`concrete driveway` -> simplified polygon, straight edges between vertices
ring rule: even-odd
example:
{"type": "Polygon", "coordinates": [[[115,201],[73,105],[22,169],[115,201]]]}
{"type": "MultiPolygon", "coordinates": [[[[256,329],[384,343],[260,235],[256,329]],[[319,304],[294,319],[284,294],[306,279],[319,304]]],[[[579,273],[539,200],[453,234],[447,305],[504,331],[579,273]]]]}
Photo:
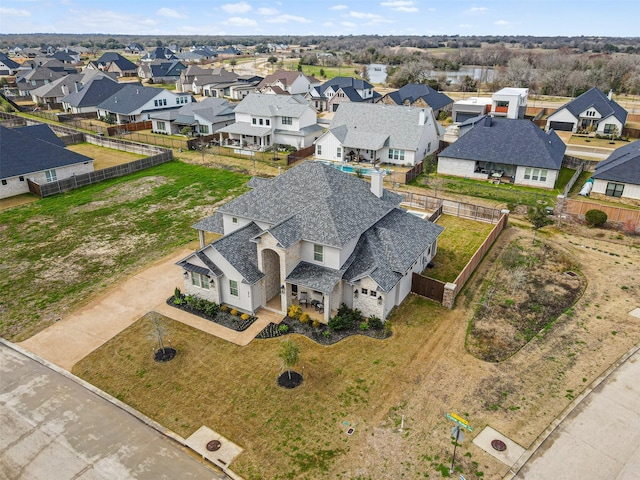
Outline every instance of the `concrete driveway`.
{"type": "Polygon", "coordinates": [[[27,479],[31,480],[130,479],[223,479],[228,477],[215,471],[167,435],[163,428],[113,399],[107,400],[108,396],[54,366],[49,366],[0,339],[0,468],[0,478],[10,480],[27,479]]]}
{"type": "Polygon", "coordinates": [[[87,305],[18,345],[23,347],[41,357],[65,369],[70,371],[74,364],[129,326],[144,315],[158,307],[165,305],[166,299],[172,295],[175,287],[182,287],[183,283],[181,269],[173,264],[193,251],[189,249],[181,249],[108,291],[87,305]]]}

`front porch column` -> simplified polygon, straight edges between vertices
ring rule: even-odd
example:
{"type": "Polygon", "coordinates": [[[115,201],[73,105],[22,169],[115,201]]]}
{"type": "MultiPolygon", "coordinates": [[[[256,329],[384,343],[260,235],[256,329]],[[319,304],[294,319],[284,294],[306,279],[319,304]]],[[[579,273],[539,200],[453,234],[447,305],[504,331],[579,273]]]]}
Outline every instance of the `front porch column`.
{"type": "Polygon", "coordinates": [[[325,294],[323,299],[324,307],[324,320],[327,324],[329,320],[331,315],[330,316],[331,308],[331,294],[325,294]]]}
{"type": "Polygon", "coordinates": [[[203,248],[205,245],[205,235],[203,230],[198,230],[198,232],[200,248],[203,248]]]}

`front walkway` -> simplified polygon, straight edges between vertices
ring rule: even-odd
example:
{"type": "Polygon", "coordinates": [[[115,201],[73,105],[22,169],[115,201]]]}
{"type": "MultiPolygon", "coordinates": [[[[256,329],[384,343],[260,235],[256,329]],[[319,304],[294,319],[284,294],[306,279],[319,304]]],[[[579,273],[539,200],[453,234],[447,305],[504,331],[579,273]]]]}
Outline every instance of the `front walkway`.
{"type": "Polygon", "coordinates": [[[284,316],[261,309],[257,312],[258,320],[243,332],[237,332],[167,305],[166,300],[173,294],[175,287],[182,287],[184,281],[181,270],[174,264],[193,251],[189,249],[180,249],[103,294],[90,303],[18,345],[69,371],[73,365],[131,325],[150,311],[155,311],[176,320],[241,346],[247,345],[269,322],[279,323],[284,316]]]}

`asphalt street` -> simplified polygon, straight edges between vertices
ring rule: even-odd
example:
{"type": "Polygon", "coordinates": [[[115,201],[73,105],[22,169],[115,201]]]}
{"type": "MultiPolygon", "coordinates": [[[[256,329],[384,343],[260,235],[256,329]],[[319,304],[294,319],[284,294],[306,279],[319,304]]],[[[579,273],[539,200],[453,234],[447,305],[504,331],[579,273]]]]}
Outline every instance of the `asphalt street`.
{"type": "Polygon", "coordinates": [[[215,471],[177,442],[172,440],[117,405],[96,394],[92,389],[75,381],[56,367],[46,365],[0,342],[0,480],[56,480],[191,479],[223,479],[228,477],[215,471]]]}

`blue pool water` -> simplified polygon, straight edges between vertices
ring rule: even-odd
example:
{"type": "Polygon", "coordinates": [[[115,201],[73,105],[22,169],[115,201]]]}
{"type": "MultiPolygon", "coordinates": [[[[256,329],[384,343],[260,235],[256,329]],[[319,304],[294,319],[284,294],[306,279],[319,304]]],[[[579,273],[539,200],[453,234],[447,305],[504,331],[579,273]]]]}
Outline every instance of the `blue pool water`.
{"type": "MultiPolygon", "coordinates": [[[[345,165],[334,163],[328,162],[324,163],[332,166],[332,167],[344,172],[353,173],[355,172],[356,167],[349,165],[345,165]]],[[[360,167],[360,171],[361,171],[363,175],[369,175],[369,177],[374,170],[375,172],[375,168],[364,168],[360,167]]],[[[386,174],[390,174],[390,169],[382,169],[386,174]]]]}

